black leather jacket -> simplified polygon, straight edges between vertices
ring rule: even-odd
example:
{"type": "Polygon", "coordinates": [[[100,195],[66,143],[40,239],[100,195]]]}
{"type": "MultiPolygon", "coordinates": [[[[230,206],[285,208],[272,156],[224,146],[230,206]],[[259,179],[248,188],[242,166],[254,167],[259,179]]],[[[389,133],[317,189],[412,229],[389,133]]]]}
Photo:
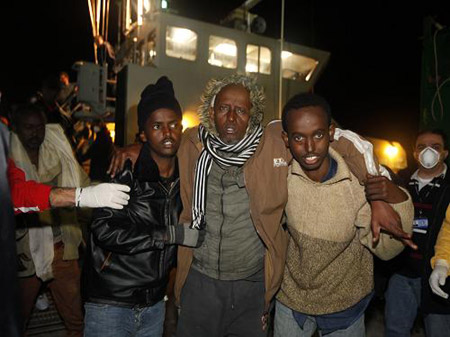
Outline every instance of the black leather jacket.
{"type": "Polygon", "coordinates": [[[123,210],[116,210],[105,208],[94,211],[94,220],[91,226],[87,257],[83,272],[83,296],[85,301],[131,307],[140,306],[151,306],[164,298],[171,268],[176,264],[176,245],[165,245],[167,234],[167,227],[177,225],[182,206],[180,198],[178,168],[171,184],[165,184],[160,180],[157,166],[151,158],[148,148],[144,146],[137,161],[135,172],[131,173],[131,163],[127,163],[124,171],[116,178],[115,182],[129,185],[131,189],[129,204],[123,210]]]}

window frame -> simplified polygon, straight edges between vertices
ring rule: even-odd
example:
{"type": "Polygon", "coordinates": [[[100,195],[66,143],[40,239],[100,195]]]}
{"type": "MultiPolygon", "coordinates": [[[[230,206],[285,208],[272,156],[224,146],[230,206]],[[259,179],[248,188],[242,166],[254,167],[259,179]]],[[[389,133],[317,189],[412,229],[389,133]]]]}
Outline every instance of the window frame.
{"type": "Polygon", "coordinates": [[[191,62],[193,62],[197,61],[198,57],[198,56],[199,34],[195,30],[188,28],[180,26],[176,26],[168,24],[167,24],[165,28],[165,35],[164,39],[165,45],[164,52],[167,57],[179,60],[183,60],[191,62]],[[184,29],[189,31],[195,34],[195,46],[194,50],[195,50],[194,58],[192,59],[180,56],[173,56],[168,54],[168,42],[167,37],[168,39],[169,28],[184,29]]]}

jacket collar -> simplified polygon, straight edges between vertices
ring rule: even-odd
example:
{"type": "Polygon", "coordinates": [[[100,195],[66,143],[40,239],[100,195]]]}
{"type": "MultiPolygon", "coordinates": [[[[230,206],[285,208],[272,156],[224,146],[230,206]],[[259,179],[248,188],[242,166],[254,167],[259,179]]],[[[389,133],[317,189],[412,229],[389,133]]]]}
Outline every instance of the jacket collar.
{"type": "Polygon", "coordinates": [[[200,153],[202,151],[203,147],[203,146],[200,140],[198,132],[199,129],[198,126],[195,126],[195,127],[187,129],[183,134],[183,137],[186,137],[188,141],[192,143],[197,149],[200,153]]]}
{"type": "MultiPolygon", "coordinates": [[[[446,176],[447,171],[447,167],[446,163],[444,163],[444,167],[442,172],[431,179],[431,182],[434,179],[440,178],[444,179],[446,176]]],[[[418,169],[411,175],[411,179],[419,180],[420,179],[418,175],[419,169],[418,169]]]]}
{"type": "MultiPolygon", "coordinates": [[[[184,132],[183,137],[187,137],[190,142],[192,142],[199,152],[203,151],[203,146],[201,141],[200,140],[198,132],[198,126],[188,129],[184,132]]],[[[248,161],[252,160],[253,157],[262,149],[265,137],[265,132],[264,132],[261,138],[259,146],[257,148],[255,153],[248,161]]]]}
{"type": "MultiPolygon", "coordinates": [[[[134,172],[134,176],[141,182],[157,182],[161,180],[159,171],[158,167],[156,163],[153,159],[151,155],[150,148],[148,144],[144,143],[141,150],[138,158],[135,165],[134,172]]],[[[178,177],[179,174],[178,169],[178,160],[176,160],[176,165],[174,173],[174,178],[178,177]]]]}

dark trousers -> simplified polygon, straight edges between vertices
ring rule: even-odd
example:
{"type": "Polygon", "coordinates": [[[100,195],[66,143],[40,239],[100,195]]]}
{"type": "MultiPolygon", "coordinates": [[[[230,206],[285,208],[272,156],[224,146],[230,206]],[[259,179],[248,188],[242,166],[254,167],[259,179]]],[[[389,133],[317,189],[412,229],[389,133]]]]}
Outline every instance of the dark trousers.
{"type": "Polygon", "coordinates": [[[261,320],[264,310],[264,282],[246,281],[247,280],[225,281],[210,278],[191,268],[181,294],[181,307],[177,330],[177,337],[264,337],[268,334],[263,330],[261,320]]]}
{"type": "MultiPolygon", "coordinates": [[[[52,267],[54,278],[47,284],[51,292],[58,312],[61,316],[67,329],[67,336],[80,337],[83,335],[83,318],[80,291],[80,270],[77,260],[63,261],[64,246],[62,245],[55,245],[54,256],[52,267]]],[[[26,325],[30,316],[42,283],[34,274],[33,276],[24,278],[19,278],[19,282],[21,290],[22,302],[21,300],[23,321],[26,325]]]]}

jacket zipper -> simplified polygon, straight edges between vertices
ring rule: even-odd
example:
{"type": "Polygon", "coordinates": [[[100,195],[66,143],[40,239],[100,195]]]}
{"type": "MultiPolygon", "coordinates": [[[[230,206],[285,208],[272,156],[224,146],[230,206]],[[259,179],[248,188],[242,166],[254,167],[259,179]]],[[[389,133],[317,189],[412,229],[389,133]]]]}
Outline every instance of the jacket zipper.
{"type": "Polygon", "coordinates": [[[171,218],[169,215],[170,205],[170,201],[173,189],[178,185],[179,179],[178,177],[171,185],[169,190],[160,182],[159,183],[166,195],[165,202],[164,215],[164,219],[167,225],[170,226],[171,224],[171,218]]]}
{"type": "Polygon", "coordinates": [[[251,207],[251,201],[250,194],[248,191],[246,179],[245,168],[247,163],[245,163],[243,167],[242,172],[244,179],[244,188],[246,189],[249,201],[249,212],[251,221],[254,226],[255,230],[263,243],[264,243],[265,247],[266,245],[264,241],[261,236],[255,221],[253,218],[251,207]]]}
{"type": "Polygon", "coordinates": [[[222,190],[221,201],[222,221],[219,232],[219,240],[218,259],[218,278],[220,281],[220,276],[221,270],[220,272],[221,257],[222,237],[222,231],[225,219],[225,215],[223,211],[224,201],[223,203],[224,193],[225,195],[224,190],[223,178],[225,174],[225,172],[221,177],[221,184],[222,190]]]}
{"type": "MultiPolygon", "coordinates": [[[[264,283],[267,285],[269,281],[269,275],[270,273],[270,277],[273,273],[272,271],[271,264],[267,262],[269,251],[268,246],[262,237],[259,230],[255,220],[252,213],[251,200],[250,193],[248,193],[247,183],[246,178],[246,173],[245,168],[248,163],[248,161],[244,164],[243,168],[244,184],[246,190],[247,190],[249,201],[249,210],[250,218],[254,226],[256,232],[263,244],[265,250],[263,262],[264,274],[264,283]]],[[[265,293],[266,295],[266,290],[265,293]]]]}
{"type": "MultiPolygon", "coordinates": [[[[168,227],[169,225],[170,227],[170,217],[168,213],[169,213],[170,204],[169,203],[169,198],[168,194],[166,194],[164,210],[164,220],[168,227]]],[[[164,275],[165,263],[165,249],[162,249],[160,253],[160,273],[159,277],[162,277],[163,273],[164,275]]]]}
{"type": "MultiPolygon", "coordinates": [[[[169,215],[170,207],[170,202],[173,189],[178,185],[179,179],[178,177],[171,185],[169,190],[160,182],[159,183],[165,192],[166,194],[164,209],[164,220],[168,227],[172,225],[171,220],[170,213],[169,215]]],[[[160,269],[161,275],[159,275],[159,276],[163,275],[164,271],[165,261],[165,252],[164,248],[161,252],[160,261],[161,264],[160,269]]]]}
{"type": "Polygon", "coordinates": [[[109,265],[112,254],[112,252],[108,252],[108,253],[100,269],[101,272],[109,265]]]}

